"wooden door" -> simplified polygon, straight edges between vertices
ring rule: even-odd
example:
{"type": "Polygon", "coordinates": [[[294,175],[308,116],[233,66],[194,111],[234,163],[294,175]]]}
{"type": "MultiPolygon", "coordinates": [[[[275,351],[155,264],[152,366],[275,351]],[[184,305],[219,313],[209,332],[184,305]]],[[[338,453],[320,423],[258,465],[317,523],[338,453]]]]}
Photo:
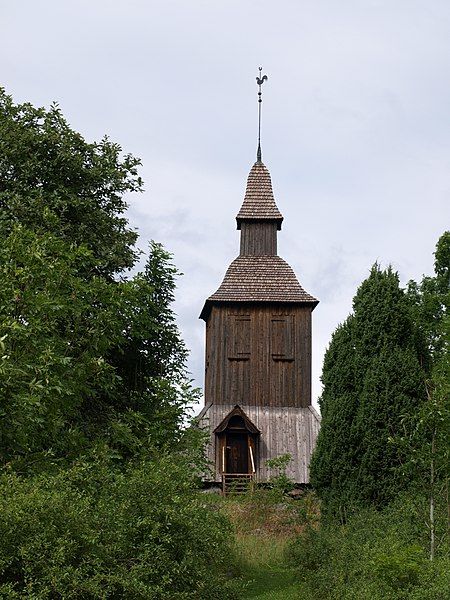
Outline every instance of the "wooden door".
{"type": "Polygon", "coordinates": [[[226,473],[234,473],[247,474],[249,465],[248,454],[248,436],[247,432],[238,432],[228,433],[227,431],[226,440],[226,473]]]}

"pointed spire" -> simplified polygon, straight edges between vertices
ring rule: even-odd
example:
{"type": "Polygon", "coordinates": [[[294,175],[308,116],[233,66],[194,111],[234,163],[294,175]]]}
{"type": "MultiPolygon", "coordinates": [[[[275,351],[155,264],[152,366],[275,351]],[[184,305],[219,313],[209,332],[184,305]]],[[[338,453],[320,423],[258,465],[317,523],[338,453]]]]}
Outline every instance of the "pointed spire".
{"type": "Polygon", "coordinates": [[[277,228],[281,230],[281,224],[284,219],[276,204],[273,192],[270,174],[265,165],[260,160],[254,164],[249,173],[244,200],[237,216],[237,228],[240,229],[240,225],[242,221],[273,221],[277,223],[277,228]]]}
{"type": "Polygon", "coordinates": [[[256,81],[258,86],[258,141],[257,158],[257,162],[260,163],[262,162],[261,141],[261,116],[262,98],[262,94],[261,87],[264,81],[268,80],[268,75],[262,75],[262,67],[259,67],[259,76],[256,77],[256,81]]]}

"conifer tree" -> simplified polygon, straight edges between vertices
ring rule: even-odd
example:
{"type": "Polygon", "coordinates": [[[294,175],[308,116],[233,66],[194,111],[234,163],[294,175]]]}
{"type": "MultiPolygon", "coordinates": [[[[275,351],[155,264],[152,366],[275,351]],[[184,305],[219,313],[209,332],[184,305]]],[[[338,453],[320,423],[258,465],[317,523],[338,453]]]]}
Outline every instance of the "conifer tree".
{"type": "Polygon", "coordinates": [[[402,415],[412,411],[423,403],[425,396],[423,361],[425,350],[413,321],[409,301],[399,284],[398,275],[389,268],[383,271],[376,263],[372,268],[369,276],[361,285],[353,301],[353,312],[334,334],[326,354],[322,379],[324,388],[320,403],[322,414],[322,426],[311,465],[311,481],[324,501],[325,510],[345,517],[345,513],[357,506],[370,504],[381,506],[390,500],[403,485],[396,468],[403,461],[399,449],[389,443],[389,439],[402,429],[402,415]]]}

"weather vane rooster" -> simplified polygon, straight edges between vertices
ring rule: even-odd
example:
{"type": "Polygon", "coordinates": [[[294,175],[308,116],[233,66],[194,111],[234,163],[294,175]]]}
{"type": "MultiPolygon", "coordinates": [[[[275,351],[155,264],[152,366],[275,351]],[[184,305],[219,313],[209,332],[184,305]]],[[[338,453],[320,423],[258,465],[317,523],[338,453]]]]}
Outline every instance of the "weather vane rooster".
{"type": "Polygon", "coordinates": [[[259,76],[256,77],[256,81],[258,86],[258,140],[257,161],[262,163],[262,157],[260,141],[261,127],[261,112],[262,94],[261,87],[264,82],[268,80],[268,75],[262,75],[262,67],[259,67],[259,76]]]}
{"type": "Polygon", "coordinates": [[[259,94],[261,94],[261,87],[264,82],[264,81],[268,80],[268,76],[267,75],[263,75],[261,78],[262,71],[262,67],[259,67],[260,75],[260,77],[257,76],[256,79],[257,83],[259,87],[259,94]]]}

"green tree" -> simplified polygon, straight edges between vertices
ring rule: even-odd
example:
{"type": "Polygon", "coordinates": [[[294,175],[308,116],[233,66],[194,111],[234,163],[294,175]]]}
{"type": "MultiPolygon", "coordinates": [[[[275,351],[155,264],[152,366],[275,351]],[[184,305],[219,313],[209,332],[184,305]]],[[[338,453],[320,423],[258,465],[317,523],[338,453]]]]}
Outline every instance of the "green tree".
{"type": "Polygon", "coordinates": [[[168,253],[158,244],[152,243],[144,271],[125,278],[123,270],[133,266],[137,258],[135,243],[137,234],[129,228],[125,213],[124,193],[141,190],[142,182],[136,170],[140,161],[128,155],[122,158],[120,147],[104,138],[100,143],[90,144],[70,128],[55,105],[49,110],[33,108],[30,104],[15,105],[10,97],[0,90],[0,270],[2,281],[0,292],[0,456],[3,464],[14,462],[18,468],[42,463],[47,458],[72,457],[101,439],[108,442],[121,457],[131,456],[148,444],[170,444],[180,437],[180,427],[188,404],[195,396],[186,375],[186,349],[177,328],[172,308],[177,272],[168,253]]]}
{"type": "Polygon", "coordinates": [[[320,403],[322,414],[322,426],[311,464],[311,480],[324,502],[325,510],[346,517],[346,513],[363,504],[384,505],[402,488],[402,481],[396,468],[403,461],[399,449],[389,444],[389,438],[403,429],[401,416],[419,408],[425,399],[424,372],[421,363],[426,353],[421,336],[414,323],[408,298],[399,285],[398,275],[389,268],[384,271],[375,263],[368,278],[361,284],[353,301],[353,312],[334,334],[325,358],[322,378],[324,387],[320,403]]]}
{"type": "Polygon", "coordinates": [[[136,258],[135,244],[137,233],[129,228],[125,213],[127,205],[123,197],[125,193],[142,190],[142,181],[137,172],[140,161],[129,154],[122,157],[121,147],[105,138],[97,143],[87,143],[80,134],[72,130],[54,103],[49,110],[34,107],[28,103],[17,105],[0,87],[0,235],[6,236],[17,222],[37,233],[58,233],[58,237],[78,246],[82,244],[91,250],[93,261],[90,266],[104,275],[111,275],[133,266],[136,258]]]}
{"type": "Polygon", "coordinates": [[[358,388],[355,347],[353,339],[353,322],[354,318],[351,314],[334,332],[329,346],[325,355],[322,375],[323,391],[320,403],[322,420],[320,433],[317,442],[317,448],[312,458],[311,467],[311,480],[325,502],[341,512],[341,517],[345,518],[346,507],[353,502],[353,489],[350,483],[354,477],[354,472],[358,464],[358,445],[354,423],[358,405],[358,388]]]}
{"type": "Polygon", "coordinates": [[[434,276],[424,276],[419,284],[414,281],[408,283],[407,294],[413,308],[414,319],[426,341],[429,354],[433,363],[439,361],[448,350],[446,343],[444,321],[448,315],[450,303],[450,231],[445,231],[439,239],[436,246],[434,268],[435,272],[434,276]]]}
{"type": "Polygon", "coordinates": [[[137,172],[138,160],[121,154],[120,147],[104,139],[100,144],[89,144],[68,126],[56,105],[48,111],[25,104],[17,106],[0,90],[0,412],[0,597],[11,598],[105,598],[214,599],[235,597],[225,574],[233,564],[227,522],[205,506],[196,489],[203,464],[200,432],[183,428],[187,406],[196,397],[186,373],[186,348],[180,337],[172,307],[177,273],[170,254],[159,244],[152,242],[144,269],[133,276],[124,274],[137,261],[136,234],[127,224],[123,194],[143,187],[137,172]]]}
{"type": "MultiPolygon", "coordinates": [[[[80,442],[79,414],[85,404],[97,407],[100,393],[105,396],[114,394],[117,380],[113,367],[103,358],[109,346],[120,342],[120,325],[116,310],[119,299],[118,288],[107,283],[103,278],[94,276],[90,280],[79,276],[79,271],[92,260],[91,252],[84,246],[75,247],[50,234],[38,234],[17,224],[0,244],[0,267],[2,283],[0,291],[0,337],[2,341],[2,355],[0,364],[1,400],[0,443],[1,456],[4,462],[20,456],[35,460],[35,452],[55,450],[59,446],[67,450],[70,437],[74,443],[80,442]]],[[[84,412],[83,419],[87,427],[88,415],[84,412]]]]}
{"type": "Polygon", "coordinates": [[[171,444],[177,439],[187,405],[195,397],[185,373],[186,349],[179,335],[171,305],[176,272],[166,251],[156,244],[152,244],[146,269],[129,280],[114,281],[95,274],[87,279],[85,266],[93,263],[92,251],[83,245],[76,246],[48,233],[38,234],[17,224],[0,245],[0,340],[1,348],[0,371],[0,453],[3,463],[14,460],[33,464],[47,456],[73,456],[100,438],[106,439],[125,456],[148,444],[171,444]]]}
{"type": "Polygon", "coordinates": [[[424,277],[420,284],[410,281],[408,287],[408,293],[413,307],[415,319],[427,343],[432,363],[432,369],[425,382],[427,399],[420,410],[404,415],[405,432],[391,440],[407,451],[407,459],[403,467],[405,476],[414,481],[420,494],[428,497],[428,513],[425,518],[430,534],[430,560],[434,559],[437,547],[450,530],[449,480],[450,468],[450,316],[450,232],[445,232],[438,241],[435,254],[435,275],[424,277]]]}

